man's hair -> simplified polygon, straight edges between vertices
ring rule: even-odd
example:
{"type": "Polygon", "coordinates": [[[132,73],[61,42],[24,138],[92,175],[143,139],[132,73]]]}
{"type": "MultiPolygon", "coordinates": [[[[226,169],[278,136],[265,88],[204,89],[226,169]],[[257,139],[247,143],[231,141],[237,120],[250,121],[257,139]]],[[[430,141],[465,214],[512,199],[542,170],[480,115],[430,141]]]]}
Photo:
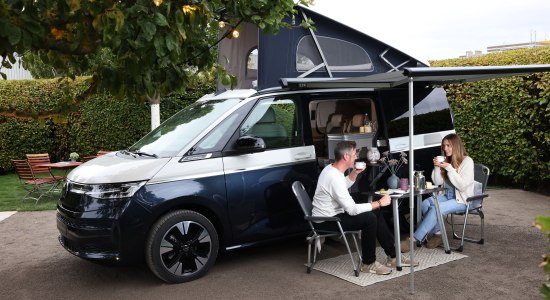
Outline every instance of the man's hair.
{"type": "Polygon", "coordinates": [[[350,153],[355,149],[356,149],[356,142],[352,141],[343,141],[338,143],[337,143],[334,149],[334,151],[335,161],[339,161],[343,158],[345,154],[350,153]]]}

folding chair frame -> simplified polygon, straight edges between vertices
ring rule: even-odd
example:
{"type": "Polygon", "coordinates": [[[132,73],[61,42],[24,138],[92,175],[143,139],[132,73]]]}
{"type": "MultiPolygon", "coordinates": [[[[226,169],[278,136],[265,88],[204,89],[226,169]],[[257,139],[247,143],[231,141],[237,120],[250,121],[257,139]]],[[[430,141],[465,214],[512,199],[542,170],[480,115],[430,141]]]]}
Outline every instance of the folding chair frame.
{"type": "Polygon", "coordinates": [[[344,231],[338,217],[317,217],[311,215],[312,207],[311,200],[304,187],[300,181],[295,181],[292,186],[292,189],[304,213],[304,218],[309,224],[311,230],[310,234],[305,238],[308,243],[308,252],[307,273],[310,273],[316,262],[317,256],[317,252],[320,252],[320,239],[328,237],[337,237],[342,238],[346,246],[351,262],[354,271],[354,275],[358,277],[360,272],[362,262],[361,257],[361,252],[357,241],[361,231],[344,231]],[[314,221],[334,222],[338,225],[339,231],[333,231],[319,230],[315,228],[314,221]],[[355,259],[351,251],[351,249],[346,237],[346,234],[351,234],[357,251],[357,262],[355,259]]]}

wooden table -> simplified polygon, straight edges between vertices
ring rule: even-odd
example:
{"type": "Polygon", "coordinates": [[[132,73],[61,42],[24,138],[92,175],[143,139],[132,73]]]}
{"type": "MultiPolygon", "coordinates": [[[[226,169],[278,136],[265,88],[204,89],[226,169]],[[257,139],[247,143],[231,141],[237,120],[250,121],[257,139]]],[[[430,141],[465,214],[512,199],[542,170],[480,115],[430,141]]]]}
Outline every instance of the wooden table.
{"type": "Polygon", "coordinates": [[[81,165],[83,163],[82,162],[62,161],[63,162],[47,163],[37,165],[43,167],[48,167],[50,171],[51,176],[54,176],[54,174],[51,174],[51,169],[60,169],[65,170],[65,172],[63,177],[65,180],[68,170],[69,170],[81,165]]]}

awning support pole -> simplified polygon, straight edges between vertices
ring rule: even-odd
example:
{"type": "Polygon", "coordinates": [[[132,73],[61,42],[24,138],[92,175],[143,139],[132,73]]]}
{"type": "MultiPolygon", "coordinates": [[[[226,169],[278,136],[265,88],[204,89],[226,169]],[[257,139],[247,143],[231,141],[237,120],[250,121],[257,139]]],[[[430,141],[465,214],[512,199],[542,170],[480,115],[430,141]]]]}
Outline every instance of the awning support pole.
{"type": "MultiPolygon", "coordinates": [[[[414,206],[415,202],[414,189],[414,144],[413,140],[414,134],[414,123],[413,104],[414,100],[413,91],[413,85],[414,81],[412,77],[409,77],[408,83],[409,91],[409,185],[409,190],[410,224],[410,260],[414,262],[414,251],[415,247],[414,236],[414,206]]],[[[411,264],[410,271],[410,293],[413,294],[415,293],[414,284],[414,266],[415,265],[411,264]]]]}

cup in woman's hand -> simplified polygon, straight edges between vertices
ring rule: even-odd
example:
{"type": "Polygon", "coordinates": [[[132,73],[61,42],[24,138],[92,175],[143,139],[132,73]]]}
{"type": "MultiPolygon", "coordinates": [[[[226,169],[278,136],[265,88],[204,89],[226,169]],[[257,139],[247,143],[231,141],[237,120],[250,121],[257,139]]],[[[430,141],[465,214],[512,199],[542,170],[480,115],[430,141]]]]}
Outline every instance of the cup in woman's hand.
{"type": "Polygon", "coordinates": [[[436,158],[438,163],[440,163],[440,164],[445,161],[445,157],[443,156],[437,156],[436,158]]]}

